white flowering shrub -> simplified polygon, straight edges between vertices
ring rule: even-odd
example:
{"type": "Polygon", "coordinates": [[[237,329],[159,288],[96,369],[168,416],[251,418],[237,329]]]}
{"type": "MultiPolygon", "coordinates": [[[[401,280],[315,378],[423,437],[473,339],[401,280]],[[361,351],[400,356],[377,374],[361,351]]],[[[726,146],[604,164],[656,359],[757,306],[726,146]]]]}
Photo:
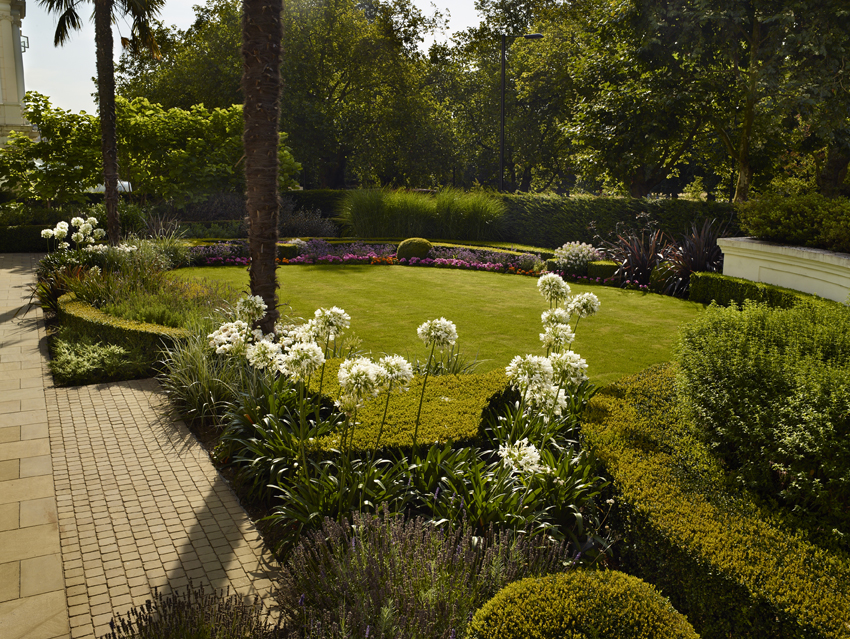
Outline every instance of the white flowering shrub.
{"type": "Polygon", "coordinates": [[[70,239],[75,243],[77,248],[82,248],[88,245],[92,245],[97,241],[105,237],[106,233],[103,229],[97,227],[99,221],[93,217],[85,219],[78,217],[73,217],[70,223],[62,221],[58,222],[54,229],[46,229],[41,231],[41,237],[47,239],[53,239],[58,241],[57,250],[66,250],[70,248],[70,244],[65,240],[70,232],[70,239]],[[76,231],[71,232],[71,227],[76,228],[76,231]]]}
{"type": "Polygon", "coordinates": [[[228,355],[239,355],[245,353],[247,347],[253,340],[253,334],[249,326],[246,322],[239,320],[222,324],[217,330],[207,336],[209,341],[209,345],[217,354],[228,355]]]}
{"type": "Polygon", "coordinates": [[[502,459],[503,464],[514,473],[530,475],[549,472],[549,468],[544,464],[541,463],[540,453],[535,445],[529,443],[528,438],[524,438],[514,443],[508,445],[504,444],[500,445],[498,453],[502,459]]]}
{"type": "Polygon", "coordinates": [[[599,260],[603,258],[602,253],[588,243],[572,242],[565,244],[554,251],[554,258],[560,269],[568,273],[578,275],[585,275],[587,272],[587,266],[589,262],[599,260]]]}
{"type": "Polygon", "coordinates": [[[246,296],[238,301],[235,308],[237,318],[250,324],[260,320],[265,314],[268,308],[262,297],[258,296],[246,296]]]}

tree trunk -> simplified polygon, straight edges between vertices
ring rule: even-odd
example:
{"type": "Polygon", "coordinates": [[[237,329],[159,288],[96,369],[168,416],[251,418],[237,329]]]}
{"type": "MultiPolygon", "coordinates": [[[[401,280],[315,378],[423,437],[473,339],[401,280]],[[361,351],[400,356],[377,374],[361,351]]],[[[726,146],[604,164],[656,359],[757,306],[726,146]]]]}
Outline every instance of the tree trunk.
{"type": "Polygon", "coordinates": [[[845,150],[835,145],[830,145],[827,150],[826,160],[823,167],[818,176],[818,183],[821,194],[827,197],[834,197],[841,194],[841,188],[846,177],[850,163],[850,154],[845,150]]]}
{"type": "Polygon", "coordinates": [[[242,86],[244,97],[244,141],[246,184],[246,204],[249,222],[249,239],[251,262],[249,269],[251,293],[262,297],[268,307],[267,315],[257,324],[266,334],[273,331],[274,323],[278,318],[276,264],[278,213],[279,209],[278,172],[279,123],[281,83],[280,76],[282,29],[282,0],[243,0],[243,33],[243,69],[242,86]]]}
{"type": "Polygon", "coordinates": [[[113,59],[113,39],[111,27],[113,0],[95,0],[95,30],[98,84],[98,92],[105,193],[105,204],[107,215],[107,231],[109,243],[114,246],[120,242],[120,222],[118,210],[118,167],[116,134],[115,89],[113,59]]]}

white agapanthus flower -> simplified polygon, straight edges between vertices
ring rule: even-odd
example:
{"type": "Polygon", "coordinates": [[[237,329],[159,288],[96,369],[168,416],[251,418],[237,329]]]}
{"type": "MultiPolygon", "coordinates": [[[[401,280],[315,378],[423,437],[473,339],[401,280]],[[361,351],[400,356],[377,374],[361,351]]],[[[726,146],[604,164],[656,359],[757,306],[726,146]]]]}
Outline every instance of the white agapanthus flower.
{"type": "Polygon", "coordinates": [[[575,388],[588,379],[586,372],[587,370],[587,362],[576,353],[572,352],[552,354],[549,359],[553,370],[553,382],[565,388],[575,388]]]}
{"type": "Polygon", "coordinates": [[[274,342],[266,339],[262,339],[248,346],[246,350],[246,357],[249,363],[254,367],[262,370],[268,368],[277,368],[279,364],[279,359],[282,355],[282,350],[280,344],[274,342]]]}
{"type": "Polygon", "coordinates": [[[92,227],[97,227],[98,223],[99,223],[96,217],[90,217],[85,220],[85,223],[91,226],[92,227]]]}
{"type": "Polygon", "coordinates": [[[71,225],[78,228],[82,226],[85,222],[82,217],[73,217],[71,220],[71,225]]]}
{"type": "Polygon", "coordinates": [[[388,374],[382,367],[368,358],[360,357],[360,358],[345,360],[339,368],[338,377],[342,395],[360,399],[370,396],[375,396],[380,392],[381,386],[380,380],[388,374]]]}
{"type": "Polygon", "coordinates": [[[541,318],[542,324],[546,327],[556,325],[560,325],[569,324],[571,315],[567,310],[561,307],[556,307],[542,313],[541,318]]]}
{"type": "Polygon", "coordinates": [[[73,241],[78,244],[82,242],[84,238],[84,235],[80,232],[76,232],[71,235],[72,242],[73,241]]]}
{"type": "Polygon", "coordinates": [[[538,290],[548,303],[555,305],[559,304],[567,298],[570,294],[570,288],[564,280],[558,275],[554,273],[546,273],[539,278],[537,284],[538,290]]]}
{"type": "Polygon", "coordinates": [[[392,384],[392,387],[407,390],[413,377],[413,369],[411,365],[404,357],[397,355],[390,355],[380,359],[378,363],[383,370],[379,381],[382,386],[387,388],[392,384]]]}
{"type": "Polygon", "coordinates": [[[512,386],[516,387],[523,392],[530,387],[539,386],[551,383],[553,374],[552,366],[548,358],[540,356],[530,355],[523,356],[515,356],[506,369],[506,373],[512,386]]]}
{"type": "Polygon", "coordinates": [[[54,234],[54,230],[49,229],[45,229],[41,231],[41,237],[46,239],[50,239],[53,238],[54,234]]]}
{"type": "MultiPolygon", "coordinates": [[[[62,250],[67,250],[70,246],[70,244],[66,242],[61,242],[58,246],[59,249],[62,250]]],[[[56,239],[60,239],[62,238],[58,238],[56,239]]]]}
{"type": "Polygon", "coordinates": [[[425,342],[426,346],[435,345],[437,349],[442,350],[454,346],[458,336],[455,324],[442,317],[441,318],[427,321],[418,327],[417,332],[418,337],[425,342]]]}
{"type": "Polygon", "coordinates": [[[245,321],[238,320],[236,321],[222,324],[217,330],[207,336],[209,340],[209,347],[215,350],[216,354],[233,355],[238,355],[244,353],[247,346],[250,343],[252,336],[249,325],[245,321]]]}
{"type": "Polygon", "coordinates": [[[599,310],[601,304],[597,296],[592,293],[581,293],[571,298],[566,305],[566,309],[570,315],[575,315],[580,318],[584,318],[594,314],[599,310]]]}
{"type": "Polygon", "coordinates": [[[252,323],[262,318],[265,314],[268,307],[261,296],[246,296],[237,302],[235,310],[236,315],[239,319],[249,323],[252,323]]]}
{"type": "Polygon", "coordinates": [[[100,228],[95,228],[93,232],[93,237],[97,240],[103,239],[106,235],[106,231],[104,229],[100,228]]]}
{"type": "Polygon", "coordinates": [[[69,225],[68,223],[64,221],[59,221],[61,222],[58,222],[55,228],[56,230],[63,231],[66,233],[69,231],[69,225]]]}
{"type": "Polygon", "coordinates": [[[285,375],[296,381],[302,380],[306,380],[324,364],[325,360],[324,355],[321,348],[314,343],[295,343],[288,350],[278,361],[278,370],[285,375]]]}
{"type": "Polygon", "coordinates": [[[575,336],[571,328],[568,324],[555,324],[546,326],[544,333],[540,333],[539,336],[544,348],[548,351],[552,351],[557,352],[571,344],[574,340],[575,336]]]}
{"type": "Polygon", "coordinates": [[[79,227],[79,231],[84,234],[87,235],[93,232],[93,226],[87,222],[86,222],[79,227]]]}
{"type": "Polygon", "coordinates": [[[548,471],[547,467],[541,463],[539,450],[534,445],[529,443],[526,437],[512,444],[508,445],[501,445],[499,449],[499,454],[502,458],[503,463],[513,472],[519,474],[535,474],[544,473],[548,471]]]}
{"type": "Polygon", "coordinates": [[[335,306],[329,309],[320,308],[315,311],[314,318],[314,324],[318,341],[332,340],[350,326],[350,316],[341,308],[335,306]]]}
{"type": "Polygon", "coordinates": [[[560,416],[565,413],[567,406],[567,393],[564,388],[560,388],[553,383],[550,383],[531,387],[527,399],[529,406],[546,416],[550,414],[560,416]]]}

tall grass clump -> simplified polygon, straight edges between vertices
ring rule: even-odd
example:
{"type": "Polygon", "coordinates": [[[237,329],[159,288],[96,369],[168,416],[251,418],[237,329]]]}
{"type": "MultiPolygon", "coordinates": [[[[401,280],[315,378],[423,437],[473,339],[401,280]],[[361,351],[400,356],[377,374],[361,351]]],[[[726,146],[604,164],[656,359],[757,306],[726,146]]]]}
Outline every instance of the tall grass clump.
{"type": "Polygon", "coordinates": [[[381,189],[357,189],[348,192],[340,205],[338,221],[348,230],[349,234],[359,237],[381,237],[388,233],[387,228],[389,223],[389,219],[385,209],[384,202],[385,191],[381,189]]]}
{"type": "Polygon", "coordinates": [[[325,520],[322,529],[305,536],[293,552],[283,571],[277,596],[283,614],[290,619],[294,636],[322,638],[351,637],[425,639],[463,638],[467,624],[476,610],[508,583],[527,577],[565,571],[571,565],[566,546],[540,538],[529,538],[491,529],[477,538],[470,527],[439,528],[423,520],[389,516],[386,510],[379,516],[354,515],[353,525],[325,520]]]}
{"type": "Polygon", "coordinates": [[[494,240],[500,236],[501,221],[506,211],[506,206],[502,201],[487,193],[481,192],[465,192],[455,189],[442,189],[436,196],[424,193],[401,190],[372,189],[351,191],[343,202],[340,220],[352,234],[361,237],[424,237],[459,240],[494,240]]]}
{"type": "Polygon", "coordinates": [[[441,231],[439,237],[450,239],[475,240],[498,240],[501,234],[499,226],[507,208],[504,202],[485,192],[479,191],[465,192],[455,189],[448,188],[440,190],[436,196],[436,213],[440,223],[441,231]]]}

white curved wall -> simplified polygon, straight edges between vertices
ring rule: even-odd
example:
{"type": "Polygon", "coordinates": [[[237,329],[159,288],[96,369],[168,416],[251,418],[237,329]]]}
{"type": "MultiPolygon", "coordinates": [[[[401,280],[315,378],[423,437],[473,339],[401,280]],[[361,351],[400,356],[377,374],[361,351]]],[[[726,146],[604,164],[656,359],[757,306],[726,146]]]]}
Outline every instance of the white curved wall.
{"type": "Polygon", "coordinates": [[[759,282],[776,285],[812,294],[840,302],[846,302],[850,293],[850,254],[830,252],[825,250],[775,244],[751,238],[724,238],[717,241],[724,254],[723,274],[759,282]]]}

